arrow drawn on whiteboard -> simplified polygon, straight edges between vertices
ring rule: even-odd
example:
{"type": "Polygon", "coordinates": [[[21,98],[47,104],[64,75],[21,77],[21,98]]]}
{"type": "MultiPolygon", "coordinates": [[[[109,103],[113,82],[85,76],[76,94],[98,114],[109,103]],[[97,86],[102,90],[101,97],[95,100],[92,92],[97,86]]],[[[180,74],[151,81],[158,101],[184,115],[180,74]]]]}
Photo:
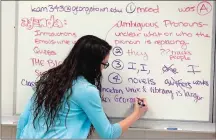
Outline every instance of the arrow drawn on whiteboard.
{"type": "Polygon", "coordinates": [[[118,21],[115,25],[110,28],[106,34],[105,39],[106,40],[109,33],[116,25],[117,25],[118,21]]]}

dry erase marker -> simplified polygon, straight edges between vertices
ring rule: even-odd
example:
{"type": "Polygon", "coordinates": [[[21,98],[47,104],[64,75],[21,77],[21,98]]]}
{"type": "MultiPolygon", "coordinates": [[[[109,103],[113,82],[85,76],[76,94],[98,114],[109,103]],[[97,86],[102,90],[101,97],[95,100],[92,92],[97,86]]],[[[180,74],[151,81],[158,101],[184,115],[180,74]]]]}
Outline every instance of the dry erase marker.
{"type": "MultiPolygon", "coordinates": [[[[145,106],[144,101],[144,100],[137,97],[138,101],[138,105],[141,107],[145,106]]],[[[132,105],[133,108],[135,103],[135,101],[132,105]]]]}
{"type": "Polygon", "coordinates": [[[137,98],[138,100],[138,105],[142,107],[145,106],[144,101],[143,99],[137,98]]]}

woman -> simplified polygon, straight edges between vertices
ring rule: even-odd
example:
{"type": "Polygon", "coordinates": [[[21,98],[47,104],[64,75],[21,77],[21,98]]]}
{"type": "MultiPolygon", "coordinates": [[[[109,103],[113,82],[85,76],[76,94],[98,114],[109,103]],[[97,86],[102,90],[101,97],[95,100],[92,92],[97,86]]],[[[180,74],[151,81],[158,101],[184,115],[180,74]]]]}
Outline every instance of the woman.
{"type": "Polygon", "coordinates": [[[109,54],[112,47],[105,41],[91,35],[87,35],[82,37],[78,40],[69,54],[62,64],[42,74],[39,80],[36,84],[36,90],[20,117],[17,128],[17,139],[62,139],[87,138],[94,128],[99,136],[102,138],[119,138],[123,132],[124,132],[147,110],[147,106],[141,107],[139,106],[137,100],[134,106],[134,110],[132,114],[118,123],[111,124],[107,118],[102,107],[100,89],[101,91],[101,83],[102,69],[108,67],[109,54]]]}

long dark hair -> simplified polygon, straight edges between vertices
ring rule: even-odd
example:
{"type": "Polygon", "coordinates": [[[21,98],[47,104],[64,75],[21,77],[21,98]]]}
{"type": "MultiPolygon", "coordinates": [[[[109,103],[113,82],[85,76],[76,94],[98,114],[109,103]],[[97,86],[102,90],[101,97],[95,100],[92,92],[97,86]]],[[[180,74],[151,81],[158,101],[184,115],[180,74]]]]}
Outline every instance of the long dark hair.
{"type": "MultiPolygon", "coordinates": [[[[47,125],[47,130],[55,125],[56,118],[58,117],[58,113],[61,108],[63,103],[63,99],[68,99],[72,94],[72,85],[73,81],[77,79],[78,76],[83,76],[89,82],[97,87],[100,92],[101,90],[101,79],[102,75],[101,70],[101,64],[103,60],[109,53],[112,47],[105,41],[95,36],[91,35],[87,35],[82,37],[76,42],[74,46],[65,59],[60,65],[45,72],[41,75],[39,80],[36,83],[36,90],[34,94],[34,117],[33,124],[35,128],[35,120],[41,118],[45,119],[46,127],[47,125]],[[69,94],[64,94],[69,91],[69,94]]],[[[68,106],[67,115],[68,115],[70,107],[68,101],[66,101],[68,106]]],[[[94,129],[91,124],[90,135],[94,129]]],[[[66,118],[65,121],[66,123],[66,118]]]]}

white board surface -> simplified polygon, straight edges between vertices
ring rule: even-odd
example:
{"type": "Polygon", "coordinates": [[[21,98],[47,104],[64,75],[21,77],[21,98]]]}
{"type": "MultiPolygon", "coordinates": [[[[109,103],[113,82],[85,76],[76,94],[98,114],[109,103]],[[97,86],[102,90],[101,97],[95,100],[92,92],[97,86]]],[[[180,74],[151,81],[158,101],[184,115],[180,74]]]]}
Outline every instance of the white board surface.
{"type": "Polygon", "coordinates": [[[91,34],[107,40],[113,47],[110,58],[110,67],[104,71],[103,82],[104,108],[109,117],[125,117],[129,110],[131,110],[131,101],[136,97],[145,97],[148,101],[149,110],[144,117],[150,119],[180,120],[195,121],[209,121],[211,113],[211,87],[212,81],[211,77],[213,73],[212,66],[212,62],[213,8],[213,2],[200,2],[196,1],[184,2],[175,1],[175,2],[156,1],[148,2],[131,2],[127,1],[117,2],[110,1],[68,2],[57,1],[49,2],[19,2],[18,18],[17,51],[17,62],[15,91],[16,95],[16,108],[15,113],[18,114],[22,112],[27,101],[33,93],[32,88],[39,73],[60,64],[71,49],[76,40],[80,37],[87,34],[91,34]]]}

